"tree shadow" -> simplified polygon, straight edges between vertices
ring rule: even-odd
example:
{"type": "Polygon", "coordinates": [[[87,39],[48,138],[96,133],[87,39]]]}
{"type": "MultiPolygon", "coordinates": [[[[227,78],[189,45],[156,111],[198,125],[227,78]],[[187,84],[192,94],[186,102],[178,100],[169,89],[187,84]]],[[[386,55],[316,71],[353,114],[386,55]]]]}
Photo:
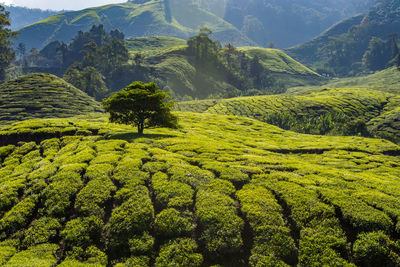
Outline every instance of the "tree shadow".
{"type": "Polygon", "coordinates": [[[140,138],[157,139],[172,138],[177,137],[176,135],[162,134],[139,134],[136,132],[130,132],[128,133],[112,134],[104,137],[105,140],[123,140],[128,141],[140,138]]]}

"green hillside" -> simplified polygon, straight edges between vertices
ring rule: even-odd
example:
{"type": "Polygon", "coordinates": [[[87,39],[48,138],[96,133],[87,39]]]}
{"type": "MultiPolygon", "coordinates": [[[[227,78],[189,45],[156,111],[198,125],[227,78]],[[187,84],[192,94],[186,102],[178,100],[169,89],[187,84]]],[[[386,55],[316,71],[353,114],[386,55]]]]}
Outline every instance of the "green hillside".
{"type": "Polygon", "coordinates": [[[335,79],[328,83],[327,86],[334,87],[355,87],[373,89],[381,91],[388,92],[396,94],[400,94],[400,71],[396,67],[392,67],[375,73],[367,76],[356,77],[339,79],[335,80],[335,79]]]}
{"type": "Polygon", "coordinates": [[[358,88],[335,88],[323,87],[324,89],[306,91],[301,94],[292,94],[246,97],[218,100],[191,101],[178,103],[176,110],[242,116],[253,118],[287,129],[303,133],[339,135],[374,135],[394,141],[400,142],[399,107],[400,102],[398,95],[373,90],[358,88]]]}
{"type": "Polygon", "coordinates": [[[0,118],[1,124],[11,121],[16,121],[37,118],[45,118],[68,117],[96,112],[102,112],[102,107],[93,99],[78,89],[74,87],[58,77],[48,74],[29,74],[7,82],[0,85],[0,118]]]}
{"type": "Polygon", "coordinates": [[[311,65],[321,61],[323,57],[322,52],[317,52],[319,48],[325,46],[329,43],[332,36],[339,36],[348,32],[351,27],[358,25],[360,25],[362,21],[366,14],[360,14],[353,17],[347,18],[333,25],[329,28],[323,32],[312,39],[302,44],[297,45],[286,50],[286,52],[295,58],[300,59],[305,64],[311,65]]]}
{"type": "Polygon", "coordinates": [[[52,41],[58,40],[68,42],[75,36],[78,31],[88,31],[93,25],[103,24],[107,30],[118,29],[128,37],[159,36],[167,36],[185,39],[196,34],[201,27],[208,27],[212,29],[214,33],[213,37],[224,42],[229,42],[239,44],[254,44],[233,26],[222,19],[192,4],[188,1],[172,0],[153,0],[149,1],[138,1],[138,3],[131,2],[120,4],[116,4],[90,8],[83,10],[63,13],[35,23],[19,30],[20,34],[16,43],[24,43],[28,49],[35,47],[40,49],[52,41]],[[41,38],[36,38],[39,34],[41,38]]]}
{"type": "Polygon", "coordinates": [[[303,135],[283,130],[258,121],[242,117],[189,113],[177,113],[182,128],[177,130],[153,129],[140,138],[132,127],[109,124],[106,120],[58,119],[36,120],[20,122],[0,132],[0,185],[0,262],[6,266],[107,266],[164,266],[173,264],[187,266],[316,266],[329,265],[333,262],[340,266],[399,266],[399,204],[400,147],[387,141],[354,137],[335,137],[303,135]]]}
{"type": "MultiPolygon", "coordinates": [[[[143,53],[146,55],[143,65],[151,68],[153,77],[160,85],[164,90],[169,91],[177,96],[189,96],[195,98],[204,98],[213,95],[223,94],[227,91],[233,92],[236,91],[240,92],[247,89],[235,84],[231,76],[234,71],[230,70],[223,72],[218,68],[214,66],[204,67],[198,65],[191,55],[186,54],[187,46],[177,46],[162,50],[152,50],[143,53]]],[[[319,75],[308,68],[292,59],[280,50],[274,49],[268,49],[253,47],[238,47],[237,50],[244,53],[251,60],[257,55],[264,71],[277,83],[276,86],[288,88],[288,87],[320,84],[324,79],[319,75]]],[[[246,79],[246,77],[241,78],[246,79]]]]}
{"type": "MultiPolygon", "coordinates": [[[[371,89],[391,93],[396,94],[400,94],[400,71],[396,67],[392,67],[369,75],[346,78],[337,78],[329,80],[324,86],[331,88],[339,88],[343,87],[354,88],[360,88],[371,89]]],[[[289,88],[287,92],[293,94],[306,94],[310,91],[320,91],[322,86],[305,86],[303,87],[295,87],[289,88]]]]}
{"type": "Polygon", "coordinates": [[[341,76],[353,76],[355,74],[370,70],[374,71],[384,69],[394,56],[392,52],[392,41],[390,36],[394,34],[400,34],[399,30],[400,24],[400,1],[390,0],[379,1],[376,6],[369,9],[369,11],[349,19],[344,20],[310,41],[300,45],[287,49],[287,53],[300,62],[316,68],[330,75],[341,76]]]}
{"type": "Polygon", "coordinates": [[[156,36],[154,37],[145,37],[129,38],[125,40],[125,43],[128,49],[133,52],[141,52],[148,53],[166,49],[177,46],[186,45],[186,41],[185,40],[172,37],[156,36]]]}

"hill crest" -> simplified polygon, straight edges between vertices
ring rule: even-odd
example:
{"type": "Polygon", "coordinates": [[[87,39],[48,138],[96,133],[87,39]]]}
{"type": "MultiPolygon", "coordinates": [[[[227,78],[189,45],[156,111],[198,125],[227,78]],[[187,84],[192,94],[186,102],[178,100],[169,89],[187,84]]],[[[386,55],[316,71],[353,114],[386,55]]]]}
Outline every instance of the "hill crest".
{"type": "Polygon", "coordinates": [[[24,120],[34,118],[70,117],[83,114],[103,112],[102,108],[99,103],[85,93],[60,78],[50,74],[35,73],[22,76],[16,79],[4,83],[0,85],[0,95],[2,96],[0,100],[0,122],[24,120]]]}

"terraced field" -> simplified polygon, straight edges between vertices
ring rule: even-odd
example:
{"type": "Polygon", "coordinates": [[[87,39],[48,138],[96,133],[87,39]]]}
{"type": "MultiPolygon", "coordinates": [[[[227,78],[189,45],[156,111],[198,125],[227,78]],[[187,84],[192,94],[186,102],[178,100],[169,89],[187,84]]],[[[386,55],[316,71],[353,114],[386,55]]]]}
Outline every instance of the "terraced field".
{"type": "Polygon", "coordinates": [[[223,114],[249,117],[278,126],[282,128],[303,133],[341,135],[353,135],[358,133],[353,125],[360,121],[365,122],[370,134],[397,142],[400,142],[399,109],[400,103],[398,95],[375,90],[351,88],[323,88],[318,90],[311,90],[296,94],[290,94],[234,98],[230,99],[214,100],[191,101],[178,103],[176,109],[181,111],[204,112],[216,114],[223,114]]]}
{"type": "Polygon", "coordinates": [[[179,46],[186,45],[186,40],[176,38],[172,37],[157,36],[155,37],[146,37],[128,38],[124,41],[129,51],[137,53],[138,52],[146,54],[151,54],[161,50],[164,50],[173,47],[179,46]]]}
{"type": "MultiPolygon", "coordinates": [[[[396,94],[400,94],[400,72],[397,67],[393,67],[369,75],[357,77],[346,78],[334,79],[328,82],[325,86],[331,88],[358,88],[371,89],[391,93],[396,94]]],[[[322,88],[319,86],[312,87],[308,86],[303,87],[296,87],[288,89],[288,93],[298,94],[302,94],[306,93],[310,91],[318,91],[322,88]]]]}
{"type": "Polygon", "coordinates": [[[70,117],[82,114],[104,112],[99,103],[80,90],[56,76],[48,74],[28,74],[0,85],[0,120],[2,124],[9,122],[37,118],[57,118],[70,117]]]}
{"type": "Polygon", "coordinates": [[[232,116],[179,112],[181,128],[177,130],[159,129],[148,130],[144,136],[137,136],[133,127],[114,125],[106,122],[106,118],[89,120],[75,119],[40,119],[20,122],[0,131],[0,264],[7,266],[99,266],[298,266],[400,266],[400,192],[400,147],[388,141],[355,137],[312,136],[286,131],[253,119],[232,116]]]}

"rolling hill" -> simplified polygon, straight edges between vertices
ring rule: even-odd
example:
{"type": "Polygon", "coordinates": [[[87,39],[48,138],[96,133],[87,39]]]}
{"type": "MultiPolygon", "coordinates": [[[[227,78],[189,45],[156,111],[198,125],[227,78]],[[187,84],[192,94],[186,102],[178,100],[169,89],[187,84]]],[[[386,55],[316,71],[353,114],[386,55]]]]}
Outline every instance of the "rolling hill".
{"type": "MultiPolygon", "coordinates": [[[[227,92],[242,91],[246,88],[238,88],[233,82],[228,73],[221,72],[220,69],[213,67],[203,68],[197,64],[193,57],[186,53],[186,45],[160,50],[151,50],[143,53],[146,55],[142,65],[151,68],[151,80],[156,80],[160,87],[178,97],[187,96],[194,98],[205,98],[214,95],[223,94],[227,92]]],[[[281,51],[276,49],[269,49],[253,47],[238,47],[237,50],[246,54],[250,60],[256,56],[258,57],[262,67],[275,81],[279,82],[279,86],[285,88],[294,86],[313,85],[319,84],[324,80],[321,76],[304,66],[294,60],[281,51]]]]}
{"type": "Polygon", "coordinates": [[[373,74],[364,76],[347,78],[335,79],[331,80],[326,86],[333,87],[352,87],[373,89],[385,92],[396,94],[400,94],[400,71],[396,67],[392,67],[381,71],[379,71],[373,74]]]}
{"type": "Polygon", "coordinates": [[[86,94],[56,76],[48,74],[29,74],[7,82],[0,85],[0,117],[1,124],[9,122],[37,118],[71,117],[77,115],[90,113],[103,112],[101,105],[86,94]]]}
{"type": "Polygon", "coordinates": [[[399,111],[400,103],[398,94],[394,94],[363,88],[343,88],[315,87],[313,90],[277,95],[230,98],[232,99],[192,101],[178,103],[176,109],[182,111],[200,112],[250,117],[278,126],[285,129],[303,133],[337,135],[366,135],[389,139],[395,142],[400,142],[400,116],[399,111]]]}
{"type": "Polygon", "coordinates": [[[20,34],[16,43],[24,43],[28,49],[35,47],[40,49],[52,41],[58,40],[68,42],[76,35],[78,31],[88,31],[93,25],[103,24],[108,31],[118,29],[124,33],[126,37],[167,36],[186,39],[197,34],[201,27],[208,27],[214,31],[213,37],[225,43],[242,44],[246,44],[250,45],[254,43],[233,26],[222,19],[192,4],[188,1],[172,0],[152,0],[123,3],[91,8],[79,11],[68,12],[59,14],[25,27],[19,30],[20,34]],[[42,38],[37,38],[39,33],[42,38]]]}
{"type": "Polygon", "coordinates": [[[286,131],[258,121],[242,117],[179,112],[181,130],[158,129],[148,130],[144,136],[138,136],[132,127],[109,124],[105,118],[93,120],[73,119],[39,119],[20,122],[0,131],[0,263],[6,266],[55,266],[164,266],[171,264],[190,266],[253,266],[266,265],[295,266],[328,265],[334,262],[341,266],[360,266],[382,264],[395,267],[399,262],[399,204],[400,147],[388,141],[355,137],[337,137],[304,135],[286,131]]]}
{"type": "Polygon", "coordinates": [[[155,36],[153,37],[143,37],[129,38],[125,39],[125,43],[130,52],[135,52],[135,53],[139,52],[146,53],[146,54],[163,50],[173,47],[178,46],[186,45],[186,40],[181,39],[172,37],[160,36],[155,36]]]}

